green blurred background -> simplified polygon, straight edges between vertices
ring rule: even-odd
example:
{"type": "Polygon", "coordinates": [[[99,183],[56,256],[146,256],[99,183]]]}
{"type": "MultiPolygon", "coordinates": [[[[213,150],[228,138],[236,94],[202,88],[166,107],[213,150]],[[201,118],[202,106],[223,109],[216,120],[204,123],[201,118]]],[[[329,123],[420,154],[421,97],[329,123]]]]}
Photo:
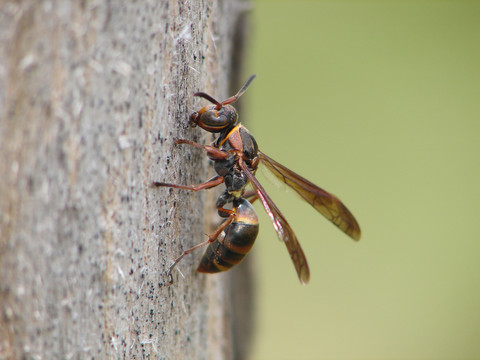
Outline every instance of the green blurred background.
{"type": "Polygon", "coordinates": [[[284,245],[279,242],[272,227],[260,206],[256,206],[261,218],[261,231],[252,255],[257,266],[255,275],[258,294],[256,313],[257,325],[252,358],[256,360],[277,359],[480,359],[480,5],[478,1],[297,1],[255,1],[253,9],[253,34],[248,71],[259,75],[247,93],[242,116],[264,152],[342,199],[359,221],[363,232],[362,241],[355,243],[295,196],[276,187],[259,172],[259,177],[294,229],[306,253],[311,269],[311,282],[306,286],[300,285],[284,245]]]}

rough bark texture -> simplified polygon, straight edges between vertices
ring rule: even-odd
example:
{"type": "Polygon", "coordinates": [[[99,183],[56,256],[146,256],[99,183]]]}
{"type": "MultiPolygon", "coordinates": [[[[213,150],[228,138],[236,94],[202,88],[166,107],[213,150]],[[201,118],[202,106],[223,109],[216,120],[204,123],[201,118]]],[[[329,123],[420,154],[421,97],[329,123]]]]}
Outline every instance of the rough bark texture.
{"type": "Polygon", "coordinates": [[[211,142],[212,136],[188,125],[188,115],[205,101],[191,97],[195,91],[206,91],[219,98],[233,95],[239,83],[232,84],[228,79],[237,79],[239,53],[235,47],[246,4],[234,0],[198,1],[47,1],[0,2],[0,244],[0,359],[83,359],[90,358],[221,359],[244,358],[250,331],[249,300],[236,295],[250,293],[240,286],[232,287],[232,279],[245,278],[241,271],[213,276],[197,274],[195,270],[201,252],[185,258],[174,273],[175,283],[169,287],[165,271],[182,250],[202,241],[217,219],[214,211],[215,191],[194,193],[173,189],[155,189],[150,186],[153,180],[187,184],[199,183],[214,175],[204,153],[186,146],[175,146],[174,138],[185,138],[204,143],[211,142]],[[240,317],[243,323],[233,321],[240,317]]]}

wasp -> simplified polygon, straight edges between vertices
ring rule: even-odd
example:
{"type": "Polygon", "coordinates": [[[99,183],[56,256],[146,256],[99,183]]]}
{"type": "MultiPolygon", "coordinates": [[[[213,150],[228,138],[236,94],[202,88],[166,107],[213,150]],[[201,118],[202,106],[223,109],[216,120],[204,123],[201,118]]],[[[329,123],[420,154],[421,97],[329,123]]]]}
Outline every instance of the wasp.
{"type": "Polygon", "coordinates": [[[361,236],[361,230],[353,215],[339,199],[279,163],[259,150],[254,137],[238,120],[238,112],[232,105],[246,90],[256,75],[252,75],[237,94],[221,102],[203,92],[198,92],[193,95],[208,100],[211,104],[191,114],[190,125],[199,127],[211,133],[219,134],[217,139],[210,145],[204,145],[188,140],[175,140],[176,144],[185,144],[204,150],[213,163],[217,175],[204,183],[189,186],[160,182],[152,183],[157,187],[166,187],[196,191],[213,188],[224,183],[225,189],[216,202],[216,206],[219,216],[225,219],[207,240],[185,251],[175,260],[168,273],[172,282],[172,270],[184,256],[199,248],[208,245],[197,271],[205,273],[214,273],[226,271],[241,262],[252,247],[257,236],[259,227],[257,215],[251,203],[259,199],[267,213],[279,238],[286,246],[301,283],[305,284],[309,282],[310,272],[306,257],[294,232],[282,213],[269,196],[255,176],[257,168],[261,163],[281,181],[290,187],[316,210],[353,239],[358,241],[361,236]],[[249,183],[254,190],[245,190],[249,183]]]}

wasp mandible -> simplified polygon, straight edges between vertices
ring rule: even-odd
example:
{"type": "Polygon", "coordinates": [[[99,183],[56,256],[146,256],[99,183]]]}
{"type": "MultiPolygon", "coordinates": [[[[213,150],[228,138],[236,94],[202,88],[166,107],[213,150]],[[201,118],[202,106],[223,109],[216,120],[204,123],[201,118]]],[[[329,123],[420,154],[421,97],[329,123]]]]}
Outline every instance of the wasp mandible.
{"type": "Polygon", "coordinates": [[[191,114],[190,119],[191,126],[198,126],[211,133],[219,133],[218,138],[210,145],[204,145],[188,140],[176,140],[176,144],[186,144],[204,150],[213,162],[217,175],[205,183],[188,186],[154,181],[153,185],[159,187],[167,187],[197,191],[211,188],[225,183],[225,189],[216,202],[218,214],[225,219],[207,240],[183,252],[174,262],[168,272],[170,278],[173,269],[184,256],[201,247],[208,245],[197,271],[207,273],[214,273],[226,271],[242,261],[251,248],[257,236],[259,227],[257,215],[251,203],[259,199],[268,215],[279,238],[285,243],[301,283],[305,284],[309,282],[310,272],[306,258],[294,232],[281,212],[254,175],[260,162],[281,181],[290,187],[319,212],[353,239],[358,241],[361,236],[361,230],[355,218],[339,199],[279,163],[260,151],[254,138],[248,130],[238,122],[238,112],[232,105],[246,90],[256,75],[252,75],[237,94],[221,102],[203,92],[197,92],[193,96],[201,97],[212,103],[191,114]],[[245,191],[248,184],[254,188],[250,191],[245,191]]]}

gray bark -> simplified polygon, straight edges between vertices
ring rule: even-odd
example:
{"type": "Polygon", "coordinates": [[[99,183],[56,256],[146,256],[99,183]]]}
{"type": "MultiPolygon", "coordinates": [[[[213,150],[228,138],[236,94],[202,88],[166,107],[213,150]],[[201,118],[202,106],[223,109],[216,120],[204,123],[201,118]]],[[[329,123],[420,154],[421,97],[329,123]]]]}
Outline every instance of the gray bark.
{"type": "Polygon", "coordinates": [[[150,187],[153,180],[186,184],[200,183],[214,175],[203,151],[173,144],[175,138],[185,138],[204,143],[211,142],[212,136],[188,125],[188,115],[205,101],[191,96],[195,91],[205,91],[219,98],[226,98],[235,92],[239,84],[228,82],[238,70],[241,52],[235,46],[246,4],[233,1],[46,1],[31,1],[0,3],[0,233],[0,359],[75,359],[90,358],[223,359],[242,358],[247,348],[250,325],[249,296],[241,297],[236,293],[248,294],[249,290],[233,284],[236,279],[246,279],[241,269],[231,274],[204,275],[194,272],[202,251],[185,258],[174,273],[175,283],[169,287],[166,271],[174,259],[185,249],[204,240],[217,220],[214,207],[215,191],[193,193],[182,190],[150,187]]]}

